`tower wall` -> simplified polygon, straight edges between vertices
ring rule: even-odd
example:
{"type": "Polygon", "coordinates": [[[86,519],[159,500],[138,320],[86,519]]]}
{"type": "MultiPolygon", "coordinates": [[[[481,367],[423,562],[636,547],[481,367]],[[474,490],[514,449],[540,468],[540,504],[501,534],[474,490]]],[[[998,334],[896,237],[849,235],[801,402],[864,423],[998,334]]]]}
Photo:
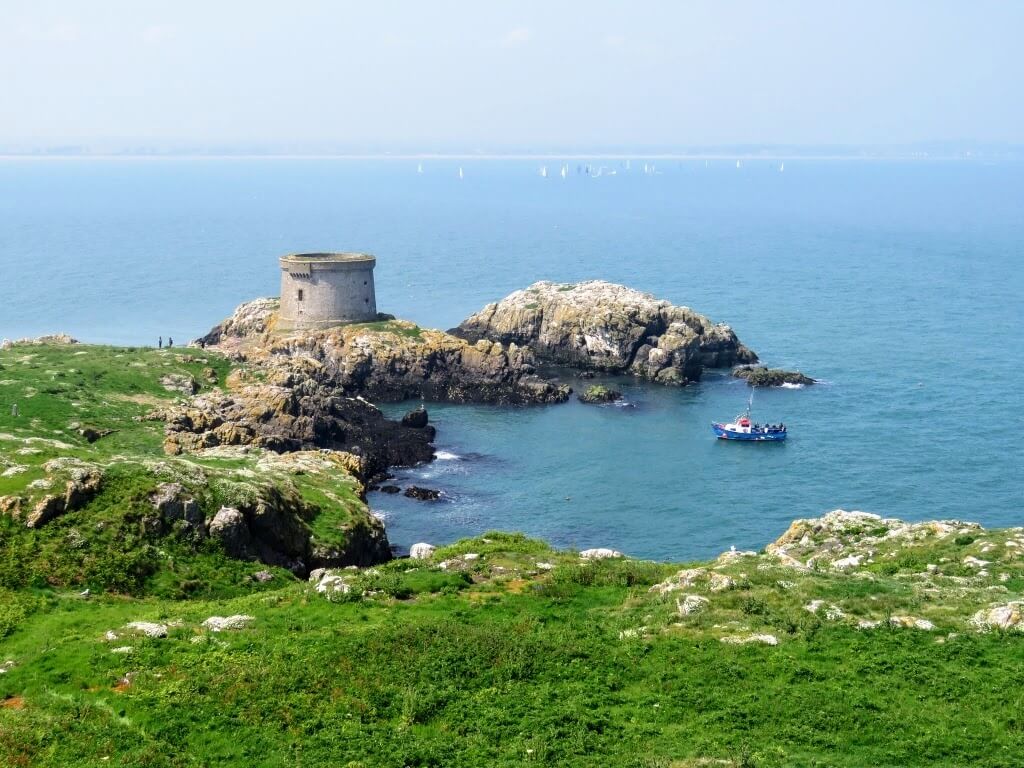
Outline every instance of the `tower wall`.
{"type": "Polygon", "coordinates": [[[281,280],[279,326],[283,329],[321,328],[343,323],[373,321],[377,315],[373,274],[376,259],[368,254],[345,253],[321,253],[315,254],[294,254],[280,258],[281,280]]]}

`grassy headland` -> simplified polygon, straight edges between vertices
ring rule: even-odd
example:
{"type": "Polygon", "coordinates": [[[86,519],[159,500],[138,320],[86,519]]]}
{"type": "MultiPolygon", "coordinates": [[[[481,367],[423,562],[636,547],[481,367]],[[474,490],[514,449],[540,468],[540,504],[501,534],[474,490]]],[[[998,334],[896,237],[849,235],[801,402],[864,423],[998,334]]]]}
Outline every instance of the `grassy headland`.
{"type": "Polygon", "coordinates": [[[153,520],[153,495],[163,483],[180,484],[208,520],[224,505],[245,505],[249,496],[285,498],[320,543],[342,545],[349,525],[368,514],[356,479],[340,465],[325,468],[311,451],[282,457],[258,450],[165,456],[162,423],[145,419],[150,410],[186,396],[168,384],[209,391],[224,387],[233,365],[212,352],[20,344],[0,353],[0,496],[22,500],[0,516],[0,764],[16,766],[521,766],[829,766],[1020,765],[1024,747],[1024,640],[1019,602],[1024,591],[1024,530],[989,531],[970,524],[908,524],[852,513],[799,522],[762,553],[728,552],[714,562],[669,564],[618,558],[592,559],[514,534],[493,533],[436,550],[428,559],[314,573],[308,581],[283,568],[228,556],[218,542],[153,520]],[[40,500],[90,476],[98,472],[97,487],[37,528],[25,524],[40,500]],[[242,616],[235,629],[216,631],[203,624],[211,616],[242,616]]]}

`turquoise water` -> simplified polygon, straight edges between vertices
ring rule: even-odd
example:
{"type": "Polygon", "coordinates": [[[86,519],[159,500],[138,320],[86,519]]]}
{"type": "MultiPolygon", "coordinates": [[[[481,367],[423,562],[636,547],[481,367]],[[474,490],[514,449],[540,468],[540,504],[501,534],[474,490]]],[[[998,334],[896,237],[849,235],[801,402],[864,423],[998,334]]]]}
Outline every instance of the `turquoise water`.
{"type": "Polygon", "coordinates": [[[409,161],[177,160],[45,160],[0,162],[0,336],[15,337],[64,330],[90,342],[151,343],[160,335],[182,341],[200,334],[244,299],[277,292],[276,255],[292,250],[363,249],[377,253],[378,307],[429,326],[450,327],[479,307],[533,281],[603,278],[650,291],[726,322],[769,363],[801,369],[827,382],[812,388],[758,393],[756,415],[791,427],[787,445],[732,445],[713,441],[708,422],[735,415],[745,405],[746,387],[719,375],[682,391],[621,382],[633,407],[586,407],[576,403],[535,409],[431,405],[445,459],[407,473],[410,479],[445,491],[445,502],[429,504],[375,494],[370,503],[385,516],[394,543],[440,542],[494,528],[525,530],[561,545],[612,546],[637,556],[682,558],[707,555],[728,546],[759,547],[794,519],[842,506],[909,518],[957,517],[997,525],[1024,524],[1020,409],[1024,280],[1024,166],[1017,164],[788,161],[782,174],[775,163],[664,162],[652,177],[604,160],[616,176],[589,177],[539,178],[537,161],[427,162],[421,177],[409,161]]]}

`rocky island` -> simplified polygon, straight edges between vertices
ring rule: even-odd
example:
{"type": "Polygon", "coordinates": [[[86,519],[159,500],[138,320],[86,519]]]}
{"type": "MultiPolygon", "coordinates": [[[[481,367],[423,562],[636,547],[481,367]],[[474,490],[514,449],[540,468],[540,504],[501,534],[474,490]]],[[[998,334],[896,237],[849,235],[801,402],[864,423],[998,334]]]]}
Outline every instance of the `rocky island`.
{"type": "Polygon", "coordinates": [[[761,366],[744,365],[734,369],[732,375],[736,378],[744,379],[750,385],[756,387],[772,387],[789,386],[796,387],[814,384],[816,380],[798,371],[791,371],[761,366]]]}
{"type": "Polygon", "coordinates": [[[541,281],[491,304],[462,322],[452,333],[471,341],[486,340],[530,348],[539,361],[612,373],[628,373],[661,384],[680,385],[700,380],[704,368],[720,368],[758,361],[757,355],[740,342],[729,326],[715,323],[687,307],[676,306],[645,293],[603,281],[563,284],[541,281]]]}

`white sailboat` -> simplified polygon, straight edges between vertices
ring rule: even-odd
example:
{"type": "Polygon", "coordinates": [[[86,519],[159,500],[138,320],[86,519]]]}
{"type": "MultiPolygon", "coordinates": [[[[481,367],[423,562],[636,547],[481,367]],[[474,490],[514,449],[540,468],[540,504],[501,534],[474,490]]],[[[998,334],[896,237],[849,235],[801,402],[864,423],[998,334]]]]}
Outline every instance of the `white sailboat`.
{"type": "Polygon", "coordinates": [[[742,165],[741,161],[737,160],[736,163],[736,168],[739,169],[743,166],[742,165]]]}
{"type": "Polygon", "coordinates": [[[568,165],[564,165],[561,167],[560,174],[562,179],[566,179],[568,174],[568,165]]]}
{"type": "Polygon", "coordinates": [[[780,162],[779,169],[778,167],[779,172],[784,172],[785,168],[784,166],[784,162],[780,162]]]}
{"type": "Polygon", "coordinates": [[[458,178],[461,180],[465,179],[464,178],[464,172],[462,167],[460,166],[458,170],[458,178]]]}
{"type": "Polygon", "coordinates": [[[419,174],[423,174],[423,167],[422,163],[418,163],[417,168],[417,173],[419,174]]]}
{"type": "Polygon", "coordinates": [[[540,169],[540,176],[543,178],[547,178],[548,175],[548,171],[546,166],[542,166],[540,169]]]}
{"type": "Polygon", "coordinates": [[[628,158],[625,162],[625,168],[628,172],[629,171],[631,167],[630,161],[628,158]]]}

